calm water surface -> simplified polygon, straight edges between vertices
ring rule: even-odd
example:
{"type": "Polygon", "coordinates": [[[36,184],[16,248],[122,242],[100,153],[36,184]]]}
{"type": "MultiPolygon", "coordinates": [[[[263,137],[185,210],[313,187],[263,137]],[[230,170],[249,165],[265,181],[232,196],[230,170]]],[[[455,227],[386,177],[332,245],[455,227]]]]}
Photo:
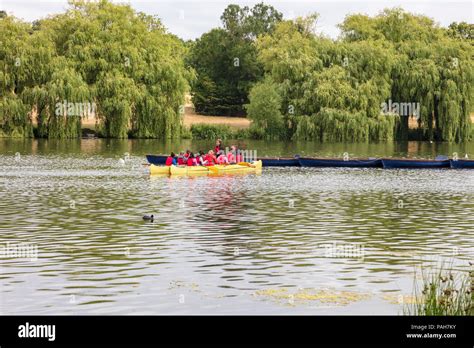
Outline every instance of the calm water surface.
{"type": "MultiPolygon", "coordinates": [[[[157,141],[120,141],[92,140],[55,142],[49,141],[0,140],[0,314],[229,314],[397,314],[402,312],[401,297],[412,294],[415,268],[449,262],[457,269],[465,270],[474,257],[474,171],[447,170],[318,169],[314,168],[264,168],[262,174],[188,178],[150,177],[143,166],[145,153],[161,153],[182,148],[208,148],[211,144],[204,142],[161,143],[157,141]],[[142,221],[143,214],[155,214],[154,223],[142,221]],[[123,166],[119,162],[126,151],[131,155],[123,166]]],[[[323,156],[337,156],[347,151],[352,157],[387,156],[432,158],[438,154],[469,153],[474,158],[474,144],[451,145],[422,143],[388,144],[297,144],[246,142],[247,147],[257,149],[259,156],[288,156],[295,153],[323,156]]]]}

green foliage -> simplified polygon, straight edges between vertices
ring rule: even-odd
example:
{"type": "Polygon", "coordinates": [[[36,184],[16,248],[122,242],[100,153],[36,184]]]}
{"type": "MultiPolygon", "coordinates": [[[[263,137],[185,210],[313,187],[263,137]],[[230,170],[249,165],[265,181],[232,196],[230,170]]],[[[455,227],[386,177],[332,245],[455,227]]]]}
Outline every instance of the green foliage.
{"type": "Polygon", "coordinates": [[[283,117],[280,111],[282,100],[280,95],[277,89],[277,85],[268,79],[255,85],[250,92],[249,98],[250,104],[245,105],[249,117],[253,122],[252,126],[256,129],[260,129],[267,138],[279,138],[283,133],[283,128],[284,124],[283,117]]]}
{"type": "Polygon", "coordinates": [[[13,95],[6,96],[3,96],[0,100],[0,137],[30,137],[33,135],[32,131],[32,127],[27,116],[28,110],[27,106],[22,101],[22,100],[13,95]]]}
{"type": "Polygon", "coordinates": [[[194,139],[213,140],[220,138],[224,140],[227,139],[262,139],[265,137],[265,133],[253,125],[249,128],[243,129],[233,129],[229,126],[225,125],[199,124],[193,124],[189,129],[185,128],[183,137],[189,139],[194,139]]]}
{"type": "MultiPolygon", "coordinates": [[[[471,123],[469,114],[472,108],[473,94],[472,87],[474,80],[474,66],[472,62],[473,49],[472,42],[469,38],[469,25],[453,23],[448,30],[438,27],[430,18],[407,13],[397,8],[385,11],[373,18],[362,16],[349,16],[341,26],[343,38],[348,42],[367,42],[372,39],[382,41],[393,61],[390,71],[391,99],[397,101],[420,103],[421,113],[421,125],[426,139],[434,139],[446,141],[465,141],[470,139],[471,123]]],[[[406,138],[408,134],[408,117],[402,117],[398,133],[399,138],[406,138]]]]}
{"type": "Polygon", "coordinates": [[[373,17],[357,14],[347,16],[340,25],[341,38],[334,40],[316,34],[317,14],[284,22],[281,14],[271,6],[261,3],[251,7],[230,4],[221,16],[223,28],[213,29],[195,41],[184,42],[167,32],[157,17],[134,11],[129,5],[115,4],[107,0],[94,1],[71,0],[67,12],[27,24],[0,10],[0,136],[28,137],[33,135],[33,124],[38,124],[34,134],[41,137],[60,138],[79,137],[82,113],[71,115],[69,107],[57,109],[59,104],[94,104],[101,135],[108,137],[171,138],[193,136],[206,139],[231,136],[259,138],[312,139],[339,141],[360,141],[406,139],[413,131],[408,129],[408,115],[397,117],[384,113],[380,105],[387,102],[420,103],[418,136],[423,139],[457,142],[472,140],[474,134],[470,114],[474,109],[474,62],[473,25],[465,22],[453,23],[447,28],[440,27],[428,17],[408,13],[399,8],[387,9],[373,17]],[[204,114],[241,115],[246,111],[253,122],[250,129],[233,133],[228,129],[211,126],[197,126],[187,131],[181,126],[185,92],[190,88],[197,111],[204,114]]]}
{"type": "MultiPolygon", "coordinates": [[[[116,5],[106,0],[94,2],[72,0],[68,12],[30,24],[19,22],[8,16],[0,20],[0,31],[6,43],[0,49],[0,61],[3,67],[2,76],[6,82],[0,92],[3,98],[20,98],[30,111],[36,111],[39,135],[52,138],[80,136],[81,115],[57,114],[57,103],[96,104],[96,115],[100,122],[101,134],[108,137],[124,138],[130,135],[136,137],[170,138],[181,136],[181,111],[189,80],[193,79],[192,73],[185,68],[183,56],[187,53],[182,42],[173,35],[168,34],[158,18],[135,12],[129,5],[116,5]]],[[[2,111],[2,131],[10,130],[13,123],[8,120],[15,117],[15,109],[2,111]]],[[[12,108],[12,103],[2,102],[12,108]]]]}
{"type": "Polygon", "coordinates": [[[192,139],[193,137],[192,133],[190,129],[190,128],[183,126],[181,132],[181,139],[192,139]]]}
{"type": "Polygon", "coordinates": [[[229,5],[221,17],[224,29],[214,29],[204,35],[191,45],[188,63],[195,69],[197,76],[197,81],[192,86],[193,102],[197,112],[209,115],[221,115],[232,116],[244,114],[243,105],[248,101],[247,97],[251,86],[263,76],[262,66],[257,60],[257,53],[254,41],[257,36],[271,32],[275,26],[282,18],[282,14],[270,6],[259,3],[252,8],[235,5],[229,5]]]}
{"type": "Polygon", "coordinates": [[[270,5],[266,5],[263,3],[258,3],[251,10],[248,6],[240,7],[239,5],[231,4],[225,9],[221,17],[221,20],[225,29],[234,37],[240,37],[255,38],[259,35],[272,32],[277,23],[282,20],[283,15],[270,5]]]}
{"type": "Polygon", "coordinates": [[[234,134],[230,126],[226,125],[221,125],[199,124],[193,124],[190,129],[193,139],[197,139],[214,140],[220,138],[224,140],[233,138],[234,134]]]}
{"type": "Polygon", "coordinates": [[[193,86],[193,101],[196,111],[202,114],[213,115],[242,115],[242,100],[246,100],[247,96],[248,86],[253,80],[253,76],[262,75],[255,63],[255,53],[245,42],[233,40],[230,34],[222,29],[213,29],[198,39],[191,50],[189,61],[197,73],[197,80],[193,86]]]}
{"type": "Polygon", "coordinates": [[[393,114],[385,115],[380,115],[376,117],[367,117],[365,113],[361,112],[354,112],[336,109],[324,108],[319,112],[311,116],[300,116],[295,118],[296,129],[293,135],[293,140],[315,140],[335,142],[360,142],[386,140],[394,140],[394,135],[395,125],[398,120],[398,116],[393,114]]]}
{"type": "MultiPolygon", "coordinates": [[[[381,106],[391,100],[398,103],[418,103],[420,107],[420,125],[424,138],[448,141],[465,141],[471,138],[471,123],[469,114],[472,109],[474,73],[474,67],[471,59],[474,52],[469,42],[468,25],[454,25],[448,30],[438,27],[430,18],[409,14],[398,8],[384,11],[376,17],[361,15],[349,15],[340,26],[342,32],[340,40],[333,40],[317,35],[314,31],[317,15],[278,23],[272,32],[259,37],[257,41],[258,57],[264,68],[266,81],[272,81],[272,90],[278,91],[278,103],[268,104],[269,89],[262,91],[262,84],[256,84],[250,92],[250,103],[246,108],[253,111],[252,118],[257,120],[275,115],[274,109],[280,110],[283,124],[288,127],[285,137],[296,139],[315,139],[335,141],[355,141],[388,140],[408,137],[408,115],[395,116],[386,113],[381,106]]],[[[261,121],[257,126],[267,135],[268,131],[261,121]]]]}
{"type": "Polygon", "coordinates": [[[462,22],[456,23],[458,22],[454,22],[449,25],[448,30],[448,35],[453,38],[455,38],[461,40],[469,40],[471,44],[474,44],[474,24],[470,23],[462,22]]]}
{"type": "Polygon", "coordinates": [[[30,47],[28,44],[28,39],[30,26],[12,17],[5,14],[0,17],[0,35],[1,39],[0,52],[0,79],[1,83],[0,90],[0,136],[27,137],[32,135],[32,130],[31,123],[28,116],[28,108],[20,97],[25,85],[31,80],[31,71],[28,67],[27,61],[30,56],[30,47]]]}
{"type": "Polygon", "coordinates": [[[474,272],[457,274],[453,271],[444,269],[442,265],[441,269],[431,272],[422,269],[422,277],[421,286],[416,281],[415,288],[414,301],[405,306],[404,311],[406,315],[427,316],[470,316],[474,315],[474,294],[473,290],[474,278],[474,272]]]}

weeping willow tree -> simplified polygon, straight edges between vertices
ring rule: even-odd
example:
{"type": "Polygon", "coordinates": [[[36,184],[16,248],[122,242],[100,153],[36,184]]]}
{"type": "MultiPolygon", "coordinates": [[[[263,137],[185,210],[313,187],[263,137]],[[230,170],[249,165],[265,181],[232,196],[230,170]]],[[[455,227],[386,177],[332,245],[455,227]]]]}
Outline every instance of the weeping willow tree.
{"type": "Polygon", "coordinates": [[[75,105],[94,105],[93,112],[98,120],[101,134],[108,137],[174,138],[180,136],[185,92],[189,90],[187,81],[195,82],[195,73],[185,65],[184,57],[200,66],[198,84],[207,92],[202,95],[201,105],[220,105],[220,101],[203,99],[224,98],[227,105],[242,105],[251,86],[248,96],[250,101],[246,108],[255,124],[255,133],[272,138],[360,141],[391,139],[406,139],[410,135],[409,117],[417,117],[419,128],[426,140],[468,141],[472,133],[470,114],[474,108],[474,74],[472,25],[454,23],[448,29],[440,27],[427,17],[407,13],[400,9],[386,10],[374,17],[363,15],[348,15],[340,25],[341,37],[335,41],[315,33],[317,14],[284,22],[276,10],[262,4],[255,6],[251,15],[236,5],[229,6],[223,17],[224,28],[211,31],[213,39],[190,45],[191,51],[177,38],[167,32],[158,18],[135,11],[128,5],[114,4],[107,0],[94,1],[70,0],[67,12],[29,24],[2,13],[0,17],[0,136],[31,136],[36,125],[36,135],[43,137],[65,138],[79,136],[81,119],[84,113],[75,109],[75,105]],[[393,110],[383,110],[382,104],[389,102],[419,104],[418,114],[394,115],[393,110]],[[242,69],[236,69],[227,59],[242,55],[242,69]],[[234,45],[236,37],[246,44],[234,45]],[[222,70],[223,64],[232,70],[222,70]]]}
{"type": "MultiPolygon", "coordinates": [[[[257,39],[258,56],[264,67],[266,79],[274,83],[281,98],[281,104],[276,108],[282,113],[287,129],[287,138],[351,141],[406,139],[409,133],[409,117],[416,117],[426,139],[436,139],[446,141],[467,141],[471,133],[470,111],[472,107],[473,81],[472,45],[466,35],[453,36],[451,31],[438,27],[431,19],[406,13],[400,9],[384,10],[379,16],[349,15],[340,26],[342,34],[339,40],[331,40],[316,34],[314,30],[317,15],[279,23],[273,32],[257,39]],[[406,114],[385,109],[382,105],[393,102],[403,104],[413,104],[420,107],[408,110],[406,114]]],[[[259,102],[254,99],[250,104],[259,102]]]]}
{"type": "MultiPolygon", "coordinates": [[[[452,34],[453,28],[445,29],[438,26],[428,17],[411,14],[397,8],[384,11],[376,17],[371,17],[360,15],[349,16],[340,26],[343,40],[350,43],[380,40],[393,47],[395,63],[391,71],[391,99],[398,102],[417,102],[420,106],[420,113],[418,117],[419,126],[428,140],[435,139],[445,141],[465,141],[470,139],[471,129],[470,112],[472,108],[473,93],[472,91],[474,66],[471,59],[474,53],[472,44],[466,36],[457,36],[452,34]]],[[[408,117],[402,117],[398,132],[400,138],[408,138],[408,117]]]]}
{"type": "Polygon", "coordinates": [[[35,105],[38,113],[37,119],[39,135],[43,136],[47,136],[51,138],[78,138],[81,134],[81,119],[86,116],[92,108],[89,106],[91,98],[89,88],[82,78],[73,68],[59,68],[51,74],[51,78],[46,84],[26,89],[24,93],[24,99],[28,101],[30,105],[35,105]]]}
{"type": "MultiPolygon", "coordinates": [[[[281,98],[281,102],[277,109],[282,112],[287,131],[286,136],[293,139],[332,141],[363,141],[393,139],[394,131],[398,118],[391,115],[382,114],[380,105],[390,94],[390,73],[394,60],[389,47],[385,47],[383,43],[374,41],[350,43],[334,41],[314,34],[313,29],[318,15],[281,23],[276,28],[274,34],[261,37],[258,42],[259,56],[265,67],[267,80],[273,83],[281,98]]],[[[260,102],[255,98],[251,98],[250,108],[260,102]]],[[[267,98],[262,92],[262,98],[267,98]]]]}
{"type": "Polygon", "coordinates": [[[0,19],[0,84],[0,136],[24,137],[32,135],[32,130],[31,123],[28,116],[28,107],[21,98],[21,94],[25,85],[28,83],[30,73],[27,62],[29,50],[28,41],[30,26],[9,16],[2,16],[0,19]]]}
{"type": "Polygon", "coordinates": [[[182,107],[185,93],[188,89],[188,82],[193,76],[185,66],[183,58],[186,53],[184,45],[179,39],[167,32],[157,17],[136,12],[129,5],[116,5],[106,0],[93,1],[71,0],[68,11],[31,24],[20,22],[8,16],[0,20],[1,38],[7,42],[0,49],[0,58],[3,67],[2,76],[3,86],[1,91],[2,101],[2,133],[12,133],[14,128],[18,134],[26,134],[32,123],[37,123],[37,135],[52,138],[67,138],[80,136],[81,119],[84,115],[77,107],[94,105],[92,112],[98,121],[102,135],[109,137],[124,138],[128,136],[152,138],[171,138],[180,136],[182,107]],[[18,67],[16,61],[22,62],[18,67]]]}
{"type": "Polygon", "coordinates": [[[443,140],[450,141],[463,141],[469,139],[472,127],[470,114],[473,109],[474,95],[473,83],[474,85],[474,64],[472,60],[474,53],[473,46],[463,42],[440,42],[437,59],[439,68],[440,80],[438,90],[434,97],[434,110],[436,130],[437,137],[443,140]]]}

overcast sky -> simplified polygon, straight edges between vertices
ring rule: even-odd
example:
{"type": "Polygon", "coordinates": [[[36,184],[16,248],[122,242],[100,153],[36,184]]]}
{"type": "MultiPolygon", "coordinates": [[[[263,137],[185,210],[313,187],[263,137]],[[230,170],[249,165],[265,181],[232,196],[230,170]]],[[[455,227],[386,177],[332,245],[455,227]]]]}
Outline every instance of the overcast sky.
{"type": "MultiPolygon", "coordinates": [[[[473,24],[474,12],[472,0],[455,0],[451,1],[443,0],[414,0],[410,1],[390,0],[370,0],[366,1],[344,0],[298,0],[294,1],[268,0],[264,3],[270,4],[283,13],[285,18],[291,18],[316,12],[320,14],[318,30],[334,38],[338,35],[337,24],[342,22],[345,16],[352,13],[365,13],[371,15],[375,15],[385,8],[399,6],[410,12],[427,15],[443,26],[447,26],[454,21],[465,21],[473,24]]],[[[128,3],[137,10],[150,14],[155,14],[159,16],[169,31],[184,39],[193,39],[215,27],[220,26],[220,16],[227,5],[231,3],[250,6],[261,1],[188,0],[130,0],[113,2],[128,3]]],[[[0,0],[0,8],[10,14],[28,21],[43,18],[50,14],[64,12],[67,7],[67,0],[0,0]]]]}

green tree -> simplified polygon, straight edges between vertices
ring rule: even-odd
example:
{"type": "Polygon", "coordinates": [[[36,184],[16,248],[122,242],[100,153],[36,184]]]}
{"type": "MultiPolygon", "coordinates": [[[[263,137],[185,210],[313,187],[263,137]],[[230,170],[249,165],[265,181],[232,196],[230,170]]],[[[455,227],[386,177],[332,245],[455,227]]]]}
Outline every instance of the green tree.
{"type": "MultiPolygon", "coordinates": [[[[393,139],[397,117],[381,114],[381,102],[390,96],[391,87],[390,74],[394,62],[393,53],[390,46],[386,47],[382,42],[372,40],[368,41],[341,42],[328,39],[316,34],[314,30],[318,15],[280,23],[272,34],[260,37],[257,43],[260,59],[265,68],[267,78],[271,78],[277,85],[276,89],[280,92],[284,123],[287,127],[286,137],[307,140],[314,139],[334,141],[361,141],[393,139]]],[[[254,104],[259,105],[256,94],[251,100],[250,107],[254,104]]]]}
{"type": "Polygon", "coordinates": [[[454,22],[449,25],[448,30],[448,34],[450,37],[462,40],[468,40],[473,44],[474,44],[473,39],[474,41],[474,24],[465,22],[454,22]]]}
{"type": "Polygon", "coordinates": [[[283,130],[284,123],[283,116],[280,111],[282,101],[278,90],[278,86],[270,80],[268,79],[256,84],[252,89],[249,96],[250,103],[245,105],[249,119],[253,120],[252,127],[257,133],[259,132],[267,138],[279,138],[284,133],[283,130]]]}
{"type": "MultiPolygon", "coordinates": [[[[391,100],[398,102],[416,102],[420,104],[419,124],[427,139],[435,139],[447,141],[464,141],[469,139],[471,133],[469,113],[472,107],[473,66],[472,61],[473,49],[466,40],[459,40],[460,37],[468,37],[468,26],[452,24],[448,31],[436,25],[429,17],[410,14],[399,8],[385,10],[376,17],[348,16],[341,26],[343,39],[351,43],[375,40],[382,41],[385,46],[392,47],[394,62],[391,72],[391,100]]],[[[397,137],[408,138],[408,117],[402,117],[397,137]]]]}
{"type": "Polygon", "coordinates": [[[282,19],[282,14],[270,6],[260,3],[251,8],[237,5],[228,5],[221,17],[224,29],[214,29],[204,34],[191,45],[188,61],[196,72],[197,78],[196,83],[192,85],[193,102],[197,111],[204,114],[216,115],[244,115],[243,105],[248,101],[248,94],[251,87],[254,83],[261,79],[263,72],[262,66],[257,60],[257,53],[254,42],[259,35],[271,32],[274,28],[276,23],[282,19]]]}
{"type": "Polygon", "coordinates": [[[56,137],[79,137],[81,117],[58,113],[55,107],[58,103],[93,104],[97,106],[95,111],[104,136],[123,138],[129,136],[163,138],[179,137],[181,130],[181,112],[183,108],[185,93],[188,89],[188,80],[192,80],[192,74],[185,66],[184,59],[186,48],[182,41],[167,32],[157,17],[138,13],[127,5],[116,5],[106,0],[94,2],[74,0],[66,13],[53,16],[36,22],[32,25],[19,22],[10,17],[0,19],[1,34],[7,43],[0,48],[0,58],[4,67],[2,75],[5,82],[1,91],[5,107],[2,111],[2,132],[12,132],[12,126],[19,127],[18,112],[23,112],[23,106],[37,115],[39,136],[56,137]]]}
{"type": "Polygon", "coordinates": [[[25,87],[30,83],[31,77],[31,42],[29,38],[30,25],[18,20],[11,16],[2,16],[0,19],[0,38],[1,36],[0,54],[0,136],[27,137],[32,135],[32,130],[31,121],[28,114],[28,107],[22,100],[21,95],[25,87]]]}

